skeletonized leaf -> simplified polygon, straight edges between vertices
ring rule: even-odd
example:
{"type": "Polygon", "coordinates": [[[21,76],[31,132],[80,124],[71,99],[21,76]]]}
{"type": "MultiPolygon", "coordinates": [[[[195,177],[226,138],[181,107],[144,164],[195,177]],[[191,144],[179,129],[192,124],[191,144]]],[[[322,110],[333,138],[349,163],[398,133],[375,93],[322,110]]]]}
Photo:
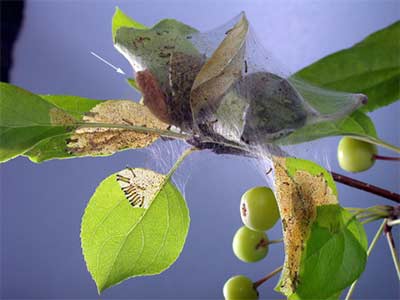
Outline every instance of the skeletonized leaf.
{"type": "MultiPolygon", "coordinates": [[[[160,136],[156,133],[142,132],[132,130],[117,128],[82,127],[76,130],[67,146],[70,152],[81,155],[106,155],[114,153],[120,150],[131,148],[141,148],[146,147],[152,143],[160,136]]],[[[131,101],[123,100],[109,100],[96,106],[87,113],[83,119],[85,123],[94,123],[135,126],[144,128],[166,130],[169,125],[158,120],[145,106],[131,101]]]]}
{"type": "Polygon", "coordinates": [[[58,95],[47,95],[39,96],[15,86],[0,82],[0,163],[22,154],[34,162],[40,162],[51,159],[60,158],[70,158],[88,155],[110,155],[117,151],[129,148],[140,148],[145,147],[155,141],[159,135],[155,131],[165,131],[169,126],[155,118],[145,106],[131,101],[116,100],[102,101],[74,96],[58,95]],[[81,127],[83,122],[92,123],[102,123],[104,128],[92,127],[81,127]],[[106,128],[106,126],[120,125],[131,126],[129,130],[125,129],[106,128]]]}
{"type": "MultiPolygon", "coordinates": [[[[32,161],[38,163],[52,159],[56,159],[73,158],[78,156],[68,151],[67,144],[72,135],[72,131],[67,132],[67,133],[43,139],[32,148],[23,154],[23,155],[27,157],[32,161]]],[[[65,95],[40,95],[45,100],[53,104],[67,112],[71,115],[75,117],[77,121],[82,121],[84,114],[97,105],[104,101],[75,96],[65,95]]]]}
{"type": "Polygon", "coordinates": [[[333,180],[326,170],[314,163],[304,160],[299,160],[292,158],[280,158],[276,157],[274,161],[276,194],[282,222],[285,247],[285,260],[280,282],[277,287],[277,290],[288,296],[294,293],[298,285],[301,257],[313,222],[316,216],[318,206],[338,203],[337,196],[337,192],[333,180]]]}
{"type": "Polygon", "coordinates": [[[189,229],[189,211],[181,194],[171,182],[169,177],[154,172],[150,170],[136,168],[124,170],[105,179],[99,186],[89,202],[82,220],[81,233],[81,238],[83,253],[88,269],[96,283],[99,292],[130,277],[158,274],[168,268],[177,258],[182,250],[189,229]]]}
{"type": "Polygon", "coordinates": [[[292,299],[337,299],[343,289],[348,286],[359,277],[365,266],[367,245],[365,233],[361,224],[338,205],[336,187],[332,177],[324,168],[310,161],[292,158],[276,158],[274,162],[276,194],[282,221],[285,246],[285,262],[280,281],[275,289],[292,299]]]}

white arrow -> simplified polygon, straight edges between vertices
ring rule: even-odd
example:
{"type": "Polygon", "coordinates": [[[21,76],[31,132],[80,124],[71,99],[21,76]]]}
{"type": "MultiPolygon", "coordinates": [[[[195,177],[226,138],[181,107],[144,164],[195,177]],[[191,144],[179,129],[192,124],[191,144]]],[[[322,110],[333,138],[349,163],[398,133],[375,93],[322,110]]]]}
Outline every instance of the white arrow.
{"type": "Polygon", "coordinates": [[[95,53],[93,52],[91,52],[91,54],[103,62],[111,67],[116,70],[116,72],[121,74],[126,75],[124,71],[120,68],[118,68],[112,64],[95,53]]]}

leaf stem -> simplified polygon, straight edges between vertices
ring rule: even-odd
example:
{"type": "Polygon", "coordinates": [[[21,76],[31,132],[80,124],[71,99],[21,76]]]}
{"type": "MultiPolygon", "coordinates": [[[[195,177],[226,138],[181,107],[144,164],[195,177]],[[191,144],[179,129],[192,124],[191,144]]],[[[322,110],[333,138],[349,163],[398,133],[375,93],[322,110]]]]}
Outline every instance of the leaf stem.
{"type": "Polygon", "coordinates": [[[356,134],[347,134],[347,136],[350,136],[356,139],[357,139],[370,143],[386,148],[393,151],[397,153],[400,153],[400,148],[396,146],[390,144],[382,140],[368,136],[364,136],[356,134]]]}
{"type": "MultiPolygon", "coordinates": [[[[386,223],[386,219],[385,219],[380,226],[377,231],[367,251],[367,257],[369,256],[376,244],[385,227],[386,223]]],[[[355,281],[354,281],[352,285],[351,285],[345,298],[345,300],[349,300],[353,292],[358,281],[358,279],[355,281]]]]}
{"type": "Polygon", "coordinates": [[[151,128],[142,126],[130,125],[121,124],[101,123],[91,123],[83,122],[81,123],[75,123],[78,125],[82,128],[82,127],[95,128],[100,128],[121,129],[132,130],[134,131],[146,133],[152,133],[157,134],[161,136],[166,137],[186,140],[193,136],[187,134],[175,132],[170,130],[164,130],[156,128],[151,128]]]}
{"type": "Polygon", "coordinates": [[[257,281],[253,283],[253,285],[255,289],[257,288],[264,283],[277,274],[282,271],[283,267],[284,266],[280,266],[264,277],[257,281]]]}
{"type": "Polygon", "coordinates": [[[198,150],[197,148],[193,147],[186,149],[177,160],[172,167],[166,176],[168,180],[170,178],[182,163],[188,155],[189,155],[194,152],[198,150]]]}
{"type": "Polygon", "coordinates": [[[361,222],[362,226],[363,225],[373,222],[377,220],[382,219],[382,217],[380,216],[373,216],[375,217],[368,218],[361,222]]]}
{"type": "Polygon", "coordinates": [[[377,160],[381,160],[394,161],[400,161],[400,157],[393,157],[378,155],[374,154],[376,155],[373,155],[373,158],[377,160]]]}
{"type": "Polygon", "coordinates": [[[395,248],[395,244],[392,233],[392,228],[386,222],[385,227],[385,233],[386,237],[390,250],[393,261],[396,271],[397,275],[400,281],[400,264],[398,256],[395,248]]]}
{"type": "Polygon", "coordinates": [[[383,189],[374,185],[369,184],[349,177],[333,172],[331,172],[332,175],[334,180],[343,184],[351,186],[358,189],[363,190],[367,192],[372,193],[391,200],[395,202],[400,203],[400,194],[395,193],[391,191],[383,189]]]}
{"type": "Polygon", "coordinates": [[[395,225],[399,225],[400,223],[400,219],[396,219],[398,220],[388,220],[387,225],[391,227],[395,225]]]}

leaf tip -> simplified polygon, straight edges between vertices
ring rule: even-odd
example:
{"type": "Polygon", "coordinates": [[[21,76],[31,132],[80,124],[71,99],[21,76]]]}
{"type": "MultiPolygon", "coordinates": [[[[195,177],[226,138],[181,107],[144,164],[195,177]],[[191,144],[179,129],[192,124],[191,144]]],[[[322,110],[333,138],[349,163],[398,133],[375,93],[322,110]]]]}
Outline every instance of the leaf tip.
{"type": "Polygon", "coordinates": [[[102,285],[99,285],[95,279],[96,286],[97,288],[97,292],[99,296],[100,296],[105,289],[107,289],[107,287],[102,285]]]}

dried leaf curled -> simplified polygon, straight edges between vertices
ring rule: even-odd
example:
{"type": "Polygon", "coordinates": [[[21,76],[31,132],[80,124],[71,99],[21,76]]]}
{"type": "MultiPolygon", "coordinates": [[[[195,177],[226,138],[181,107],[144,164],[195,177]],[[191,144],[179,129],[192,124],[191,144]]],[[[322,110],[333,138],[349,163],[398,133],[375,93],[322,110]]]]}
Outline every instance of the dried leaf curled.
{"type": "Polygon", "coordinates": [[[217,49],[203,67],[196,78],[192,88],[191,99],[191,104],[194,114],[205,108],[217,109],[218,101],[225,92],[229,89],[232,84],[242,76],[242,71],[244,64],[245,43],[249,28],[249,25],[245,15],[243,14],[238,22],[227,34],[225,38],[217,49]]]}

